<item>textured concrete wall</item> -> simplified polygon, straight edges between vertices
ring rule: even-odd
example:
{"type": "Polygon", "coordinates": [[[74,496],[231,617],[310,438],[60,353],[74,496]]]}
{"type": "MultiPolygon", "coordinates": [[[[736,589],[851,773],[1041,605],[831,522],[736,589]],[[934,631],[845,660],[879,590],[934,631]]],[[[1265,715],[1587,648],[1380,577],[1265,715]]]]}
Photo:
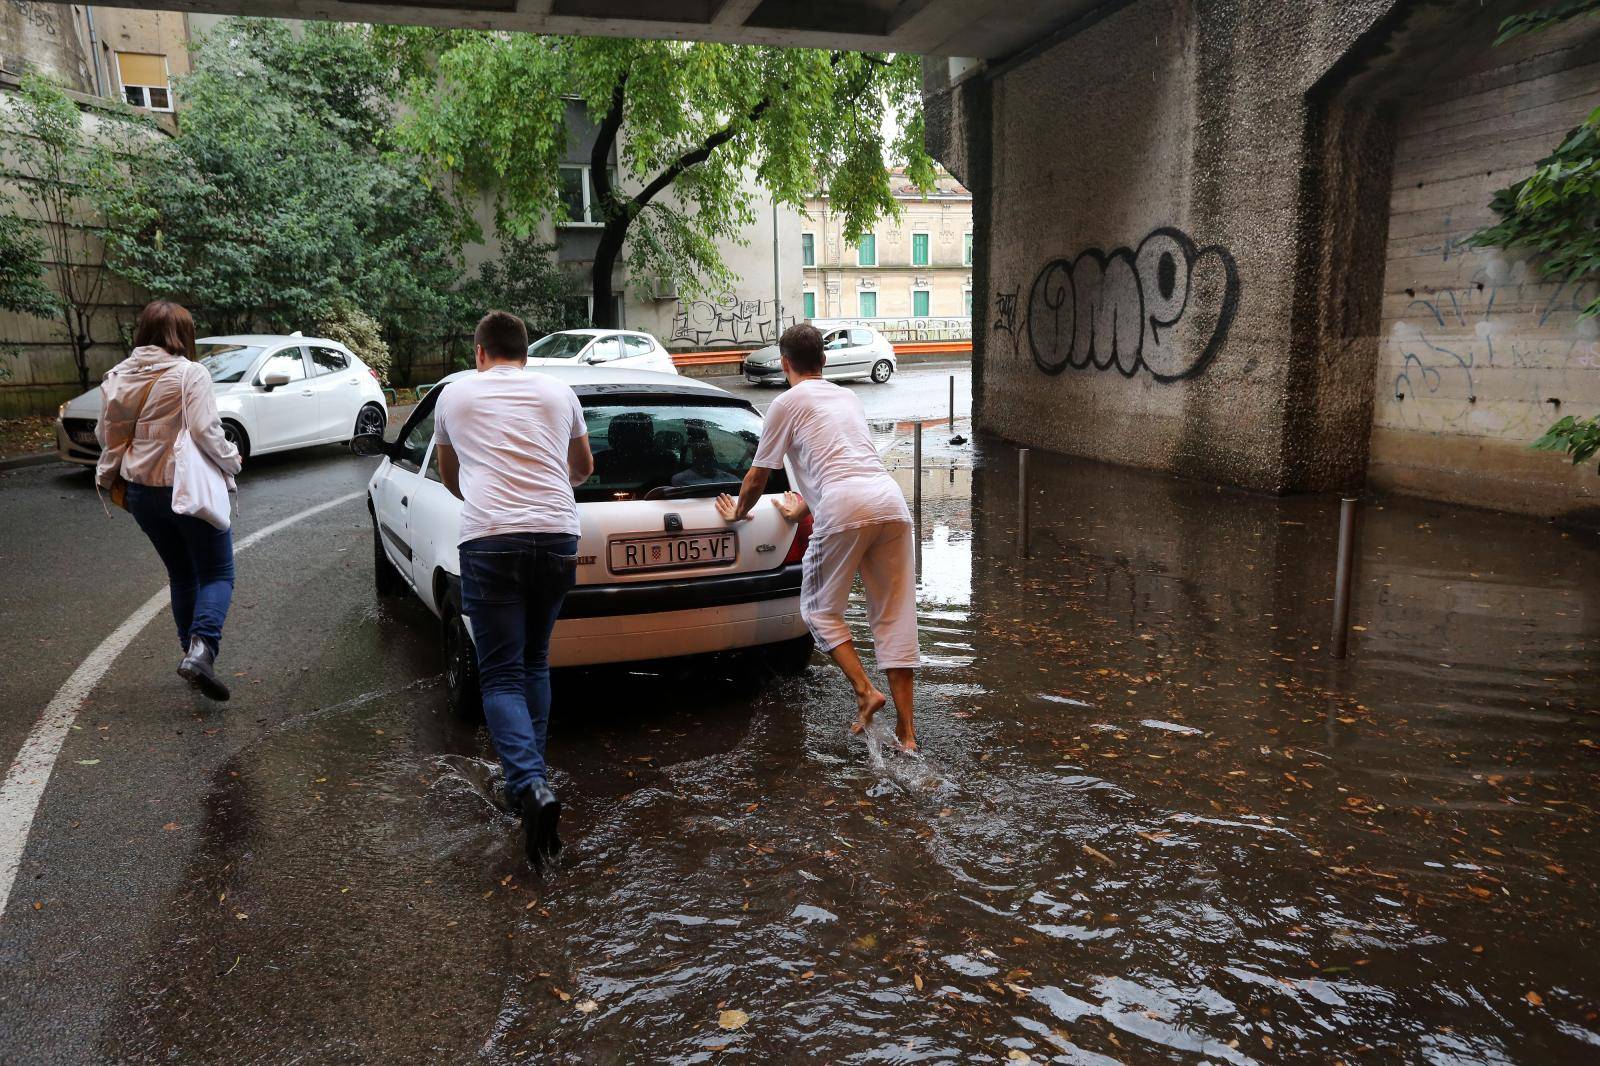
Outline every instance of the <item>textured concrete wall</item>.
{"type": "Polygon", "coordinates": [[[88,50],[77,8],[64,4],[32,2],[28,0],[0,0],[0,69],[15,74],[41,72],[75,91],[93,92],[94,84],[88,62],[88,50]]]}
{"type": "Polygon", "coordinates": [[[1394,166],[1389,184],[1388,235],[1376,363],[1369,481],[1378,486],[1439,498],[1548,515],[1600,509],[1600,482],[1589,463],[1578,469],[1554,456],[1531,453],[1526,446],[1560,415],[1600,412],[1600,319],[1578,320],[1578,311],[1600,293],[1600,282],[1577,286],[1541,280],[1527,254],[1465,247],[1467,237],[1496,218],[1487,206],[1494,191],[1526,175],[1600,99],[1600,26],[1575,24],[1501,49],[1470,51],[1396,109],[1394,166]]]}

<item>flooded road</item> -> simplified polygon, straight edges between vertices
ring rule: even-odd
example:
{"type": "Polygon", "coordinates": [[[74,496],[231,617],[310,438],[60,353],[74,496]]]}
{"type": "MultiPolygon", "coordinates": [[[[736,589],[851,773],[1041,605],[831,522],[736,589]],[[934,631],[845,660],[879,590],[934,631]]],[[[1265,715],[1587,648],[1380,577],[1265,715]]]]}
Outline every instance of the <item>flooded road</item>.
{"type": "MultiPolygon", "coordinates": [[[[1349,660],[1326,657],[1336,505],[1325,498],[1272,499],[1035,454],[1034,557],[1016,557],[1014,452],[994,442],[952,448],[930,430],[921,551],[920,761],[890,754],[888,715],[866,741],[848,736],[850,690],[821,657],[802,679],[763,678],[741,661],[692,663],[672,672],[560,676],[549,756],[568,812],[568,852],[542,880],[521,864],[518,825],[485,801],[487,736],[449,718],[436,679],[397,684],[286,718],[234,755],[210,781],[199,841],[105,1025],[99,1049],[110,1059],[257,1062],[771,1062],[1587,1062],[1600,1055],[1596,788],[1600,757],[1600,546],[1530,521],[1408,501],[1379,501],[1364,510],[1349,660]]],[[[422,609],[403,605],[366,617],[362,645],[432,653],[422,609]]],[[[905,440],[887,450],[909,487],[905,440]]]]}

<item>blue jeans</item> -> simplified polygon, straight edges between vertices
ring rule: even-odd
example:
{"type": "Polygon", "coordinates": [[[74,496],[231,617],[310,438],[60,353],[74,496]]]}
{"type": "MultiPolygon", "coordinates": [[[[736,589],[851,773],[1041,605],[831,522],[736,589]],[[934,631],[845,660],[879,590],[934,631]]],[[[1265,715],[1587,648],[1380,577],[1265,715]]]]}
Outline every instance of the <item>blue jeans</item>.
{"type": "Polygon", "coordinates": [[[551,697],[548,652],[550,637],[564,598],[575,582],[577,537],[556,533],[514,533],[476,539],[460,545],[463,612],[472,625],[485,718],[504,769],[507,796],[514,800],[537,781],[547,781],[545,754],[551,697]]]}
{"type": "Polygon", "coordinates": [[[180,643],[186,652],[193,637],[204,639],[215,653],[218,647],[231,600],[235,574],[231,530],[219,530],[202,519],[172,512],[172,488],[128,483],[127,506],[167,569],[170,585],[171,607],[180,643]]]}

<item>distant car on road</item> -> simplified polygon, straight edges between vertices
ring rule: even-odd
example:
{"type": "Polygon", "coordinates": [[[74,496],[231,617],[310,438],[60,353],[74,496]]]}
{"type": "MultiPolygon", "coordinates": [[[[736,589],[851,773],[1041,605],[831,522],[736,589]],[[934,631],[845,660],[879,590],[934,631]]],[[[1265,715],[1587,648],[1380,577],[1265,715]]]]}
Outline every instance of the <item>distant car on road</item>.
{"type": "MultiPolygon", "coordinates": [[[[754,508],[748,521],[730,525],[717,516],[713,500],[719,492],[736,492],[757,451],[762,419],[750,402],[705,381],[638,370],[578,366],[538,368],[573,387],[583,408],[596,471],[576,492],[581,526],[576,586],[567,597],[549,649],[552,666],[612,664],[757,648],[778,673],[799,673],[810,659],[813,644],[799,610],[801,562],[810,540],[811,518],[790,524],[769,501],[754,508]]],[[[433,436],[437,398],[466,372],[447,376],[417,405],[391,445],[375,434],[354,441],[357,453],[384,457],[369,483],[375,586],[380,597],[413,593],[440,619],[448,700],[455,711],[471,717],[479,708],[475,653],[469,623],[462,613],[458,546],[461,503],[442,483],[433,436]]],[[[781,494],[789,485],[781,470],[769,481],[768,495],[781,494]]]]}
{"type": "Polygon", "coordinates": [[[531,344],[528,350],[528,365],[533,367],[595,365],[677,374],[677,369],[668,352],[652,335],[642,332],[592,328],[568,330],[550,334],[531,344]]]}
{"type": "MultiPolygon", "coordinates": [[[[361,433],[382,433],[388,421],[385,397],[376,373],[343,345],[333,340],[292,335],[247,335],[206,337],[195,342],[199,361],[210,373],[225,436],[247,457],[349,440],[361,433]]],[[[101,452],[94,432],[103,408],[103,395],[98,387],[61,405],[57,426],[58,453],[62,459],[84,465],[95,465],[101,452]]]]}
{"type": "MultiPolygon", "coordinates": [[[[863,379],[880,384],[888,382],[897,369],[897,361],[892,344],[875,328],[858,324],[836,325],[814,322],[822,332],[826,357],[823,377],[834,380],[863,379]]],[[[746,381],[755,384],[784,384],[778,347],[774,344],[753,352],[745,359],[742,368],[746,381]]]]}

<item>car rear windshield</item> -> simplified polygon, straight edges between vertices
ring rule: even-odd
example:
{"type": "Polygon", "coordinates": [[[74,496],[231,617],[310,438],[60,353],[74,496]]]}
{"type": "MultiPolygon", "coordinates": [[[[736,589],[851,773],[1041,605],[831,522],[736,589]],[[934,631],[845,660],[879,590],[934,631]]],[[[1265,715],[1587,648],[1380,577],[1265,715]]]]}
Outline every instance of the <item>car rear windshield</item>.
{"type": "MultiPolygon", "coordinates": [[[[579,502],[651,498],[681,498],[736,491],[756,454],[761,428],[761,417],[749,408],[730,405],[669,403],[585,406],[584,410],[596,472],[576,493],[579,502]]],[[[788,487],[782,470],[773,473],[767,492],[783,492],[788,487]]]]}
{"type": "Polygon", "coordinates": [[[215,384],[236,383],[242,380],[263,349],[259,347],[229,344],[198,344],[195,349],[199,361],[206,369],[215,384]]]}
{"type": "Polygon", "coordinates": [[[543,338],[531,345],[527,351],[530,358],[564,359],[574,358],[584,350],[595,338],[591,335],[581,334],[557,333],[543,338]]]}

